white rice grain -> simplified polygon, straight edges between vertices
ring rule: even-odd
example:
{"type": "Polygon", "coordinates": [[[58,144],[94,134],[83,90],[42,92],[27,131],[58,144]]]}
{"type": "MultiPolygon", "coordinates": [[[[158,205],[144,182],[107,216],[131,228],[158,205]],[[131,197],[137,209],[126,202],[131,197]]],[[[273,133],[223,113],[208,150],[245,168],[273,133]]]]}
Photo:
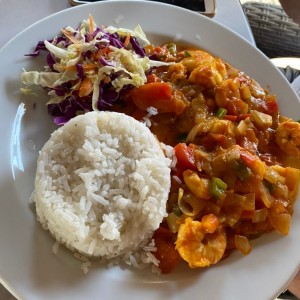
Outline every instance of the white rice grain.
{"type": "MultiPolygon", "coordinates": [[[[166,203],[170,187],[170,159],[166,158],[160,144],[155,137],[145,125],[126,115],[112,112],[91,112],[76,117],[54,132],[41,151],[38,159],[33,198],[36,206],[37,216],[44,229],[49,230],[56,239],[67,247],[86,256],[98,257],[102,260],[112,259],[117,262],[124,261],[136,267],[151,263],[158,264],[151,252],[156,249],[151,241],[152,234],[159,226],[162,220],[166,215],[166,203]]],[[[154,109],[148,109],[149,116],[155,114],[154,109]]],[[[82,267],[86,273],[89,267],[88,263],[82,267]]],[[[56,245],[53,250],[59,249],[56,245]]]]}

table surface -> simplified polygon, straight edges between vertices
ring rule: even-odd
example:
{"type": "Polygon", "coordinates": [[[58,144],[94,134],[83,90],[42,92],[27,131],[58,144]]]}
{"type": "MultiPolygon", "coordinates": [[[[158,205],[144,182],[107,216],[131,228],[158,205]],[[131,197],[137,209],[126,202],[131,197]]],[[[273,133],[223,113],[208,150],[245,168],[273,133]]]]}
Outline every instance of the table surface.
{"type": "MultiPolygon", "coordinates": [[[[54,13],[71,7],[68,0],[27,0],[25,5],[20,6],[20,0],[0,0],[0,28],[5,29],[1,31],[0,40],[0,48],[13,37],[20,32],[35,22],[54,13]]],[[[216,0],[217,4],[217,10],[213,19],[239,34],[250,42],[254,44],[254,41],[251,30],[242,9],[239,0],[216,0]]]]}
{"type": "MultiPolygon", "coordinates": [[[[22,2],[22,7],[20,7],[20,0],[12,0],[8,1],[4,0],[0,0],[0,28],[2,28],[0,36],[0,48],[6,44],[10,39],[35,22],[41,19],[59,11],[70,8],[69,0],[27,0],[25,5],[22,2]],[[13,26],[8,26],[8,24],[13,24],[13,26]]],[[[216,0],[217,4],[217,9],[216,13],[212,18],[216,21],[227,27],[240,35],[249,41],[250,43],[255,44],[251,30],[244,14],[243,13],[239,0],[216,0]]],[[[3,300],[13,300],[15,299],[0,283],[0,299],[3,300]]],[[[1,283],[1,273],[0,275],[0,281],[1,283]]]]}

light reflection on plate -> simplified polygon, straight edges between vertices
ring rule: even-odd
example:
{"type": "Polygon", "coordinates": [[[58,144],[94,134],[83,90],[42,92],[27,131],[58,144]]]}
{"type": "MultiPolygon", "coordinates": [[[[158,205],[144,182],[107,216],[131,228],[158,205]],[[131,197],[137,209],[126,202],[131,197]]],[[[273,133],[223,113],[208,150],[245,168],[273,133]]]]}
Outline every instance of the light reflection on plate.
{"type": "Polygon", "coordinates": [[[39,150],[55,128],[45,106],[47,100],[45,96],[41,95],[34,99],[35,107],[25,102],[26,112],[20,124],[22,108],[16,118],[16,113],[22,100],[20,94],[20,74],[23,68],[30,70],[42,67],[40,61],[23,56],[33,50],[35,43],[46,38],[51,38],[67,25],[76,26],[91,13],[98,25],[111,25],[133,29],[139,23],[151,41],[155,44],[174,40],[189,44],[193,44],[223,58],[234,66],[244,71],[265,87],[269,86],[277,96],[282,113],[295,119],[299,119],[300,107],[298,99],[288,83],[270,61],[242,38],[206,17],[183,9],[159,3],[132,1],[107,1],[75,7],[53,15],[33,25],[18,35],[0,50],[0,69],[5,71],[0,73],[1,135],[0,155],[1,159],[0,178],[1,201],[0,205],[0,279],[12,293],[23,299],[65,299],[116,299],[121,297],[125,300],[146,299],[225,299],[262,300],[275,298],[286,286],[300,265],[300,201],[296,203],[290,236],[282,237],[275,233],[270,234],[254,241],[254,249],[251,254],[245,257],[236,252],[231,257],[208,269],[189,269],[182,265],[173,274],[160,276],[145,271],[135,272],[117,267],[107,268],[95,265],[86,276],[80,269],[80,263],[74,259],[70,252],[61,247],[57,256],[52,253],[53,239],[38,225],[28,202],[33,188],[36,161],[39,150]],[[12,164],[15,169],[24,169],[24,172],[15,172],[15,180],[12,171],[12,164]],[[16,141],[19,134],[20,149],[16,141]],[[23,126],[13,126],[14,122],[23,126]]]}
{"type": "Polygon", "coordinates": [[[21,149],[20,140],[21,124],[22,118],[26,111],[24,102],[23,104],[22,102],[18,107],[15,118],[13,124],[13,126],[11,134],[10,151],[11,155],[10,159],[11,161],[11,166],[13,178],[15,179],[15,169],[22,171],[24,171],[24,165],[23,165],[21,149]]]}

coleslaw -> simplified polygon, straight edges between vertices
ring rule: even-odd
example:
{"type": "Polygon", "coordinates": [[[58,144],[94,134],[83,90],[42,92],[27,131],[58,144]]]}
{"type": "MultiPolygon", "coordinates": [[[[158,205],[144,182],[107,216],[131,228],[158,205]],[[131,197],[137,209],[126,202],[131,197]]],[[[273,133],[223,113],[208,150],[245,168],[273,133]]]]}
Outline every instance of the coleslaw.
{"type": "Polygon", "coordinates": [[[47,64],[42,71],[23,71],[21,75],[21,81],[28,87],[33,85],[40,86],[46,89],[50,98],[47,104],[49,114],[54,117],[54,122],[58,125],[62,125],[75,116],[88,111],[96,110],[107,110],[119,97],[122,91],[134,87],[139,87],[145,84],[147,80],[146,74],[151,68],[171,64],[150,59],[146,54],[144,47],[150,44],[145,34],[139,25],[132,30],[110,26],[106,27],[98,27],[90,14],[89,19],[83,20],[77,30],[69,26],[61,30],[61,34],[50,40],[39,41],[33,53],[26,55],[35,57],[39,55],[42,50],[47,52],[47,64]]]}

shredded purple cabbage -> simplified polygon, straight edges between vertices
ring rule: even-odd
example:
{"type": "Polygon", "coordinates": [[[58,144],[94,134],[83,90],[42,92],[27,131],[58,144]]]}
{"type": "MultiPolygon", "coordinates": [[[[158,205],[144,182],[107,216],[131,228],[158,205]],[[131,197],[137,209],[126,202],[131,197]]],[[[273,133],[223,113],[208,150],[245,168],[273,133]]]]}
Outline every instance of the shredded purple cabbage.
{"type": "MultiPolygon", "coordinates": [[[[73,91],[71,96],[68,97],[59,103],[54,103],[48,104],[48,113],[53,117],[55,124],[62,125],[75,116],[93,110],[91,95],[83,98],[79,98],[77,91],[73,91]]],[[[100,83],[99,88],[99,98],[97,104],[98,110],[108,110],[115,102],[119,100],[124,91],[125,91],[133,87],[130,85],[124,86],[121,91],[116,92],[111,83],[100,83]]],[[[101,49],[110,45],[117,48],[124,48],[125,38],[121,38],[118,33],[111,34],[102,29],[97,27],[92,35],[88,34],[84,37],[88,42],[90,38],[95,38],[98,33],[102,31],[103,35],[99,39],[101,43],[96,44],[96,48],[101,49]],[[103,38],[107,40],[107,43],[103,42],[103,38]]],[[[47,64],[52,71],[55,71],[53,65],[58,62],[55,58],[48,50],[45,46],[44,41],[39,41],[36,46],[33,52],[25,55],[34,57],[39,55],[41,50],[48,52],[46,58],[47,64]]],[[[138,55],[142,57],[147,56],[144,48],[140,46],[136,38],[131,35],[129,47],[138,55]]],[[[54,88],[49,88],[49,90],[54,90],[57,96],[63,96],[70,92],[74,82],[68,82],[54,88]]],[[[67,47],[72,43],[66,36],[62,35],[53,40],[48,41],[62,47],[67,47]]],[[[84,80],[85,76],[83,65],[79,62],[76,66],[77,75],[80,80],[84,80]]],[[[104,66],[110,66],[115,67],[114,62],[108,61],[105,57],[101,56],[98,61],[104,66]]],[[[88,50],[82,53],[83,59],[92,59],[94,52],[90,50],[88,50]]],[[[122,74],[124,77],[124,72],[113,72],[110,76],[111,82],[122,74]]]]}
{"type": "Polygon", "coordinates": [[[111,34],[107,33],[108,40],[110,41],[110,45],[111,45],[117,48],[124,48],[124,45],[121,40],[118,34],[116,33],[111,34]]]}
{"type": "Polygon", "coordinates": [[[84,79],[84,70],[82,64],[76,64],[77,73],[78,77],[82,80],[84,79]]]}
{"type": "Polygon", "coordinates": [[[49,104],[48,107],[48,113],[52,116],[54,117],[54,121],[56,125],[61,125],[65,123],[80,113],[86,113],[84,112],[92,111],[92,106],[91,101],[84,102],[80,101],[77,100],[76,97],[72,96],[57,104],[49,104]]]}
{"type": "Polygon", "coordinates": [[[50,87],[46,89],[55,91],[56,95],[59,96],[64,96],[69,90],[70,92],[71,87],[71,83],[70,82],[66,82],[59,86],[54,87],[50,87]]]}
{"type": "Polygon", "coordinates": [[[69,118],[68,118],[64,116],[62,117],[54,117],[53,119],[55,124],[61,126],[59,125],[64,125],[66,123],[71,119],[69,118]]]}
{"type": "Polygon", "coordinates": [[[115,67],[115,66],[114,62],[108,62],[102,55],[99,60],[103,66],[110,66],[115,67]]]}
{"type": "Polygon", "coordinates": [[[114,90],[102,90],[101,97],[99,102],[101,107],[101,103],[104,104],[104,108],[108,106],[111,106],[117,99],[118,101],[119,96],[119,92],[118,92],[114,90]]]}
{"type": "Polygon", "coordinates": [[[48,66],[49,66],[52,71],[54,71],[53,65],[57,62],[56,61],[52,54],[50,52],[47,54],[47,58],[46,58],[48,66]]]}
{"type": "Polygon", "coordinates": [[[130,38],[130,42],[134,51],[137,52],[135,53],[141,56],[141,57],[145,57],[146,55],[145,49],[139,45],[139,44],[136,38],[132,36],[130,38]]]}
{"type": "Polygon", "coordinates": [[[82,53],[82,57],[86,59],[90,59],[92,55],[92,53],[89,49],[88,51],[82,53]]]}
{"type": "Polygon", "coordinates": [[[28,54],[25,54],[25,56],[32,56],[34,57],[39,55],[41,50],[42,52],[43,50],[48,51],[46,47],[45,46],[44,41],[39,41],[36,46],[33,52],[28,54]]]}
{"type": "Polygon", "coordinates": [[[63,47],[67,47],[71,44],[73,43],[66,37],[64,35],[60,35],[58,38],[57,36],[56,43],[54,44],[58,45],[58,44],[62,46],[63,47]]]}

